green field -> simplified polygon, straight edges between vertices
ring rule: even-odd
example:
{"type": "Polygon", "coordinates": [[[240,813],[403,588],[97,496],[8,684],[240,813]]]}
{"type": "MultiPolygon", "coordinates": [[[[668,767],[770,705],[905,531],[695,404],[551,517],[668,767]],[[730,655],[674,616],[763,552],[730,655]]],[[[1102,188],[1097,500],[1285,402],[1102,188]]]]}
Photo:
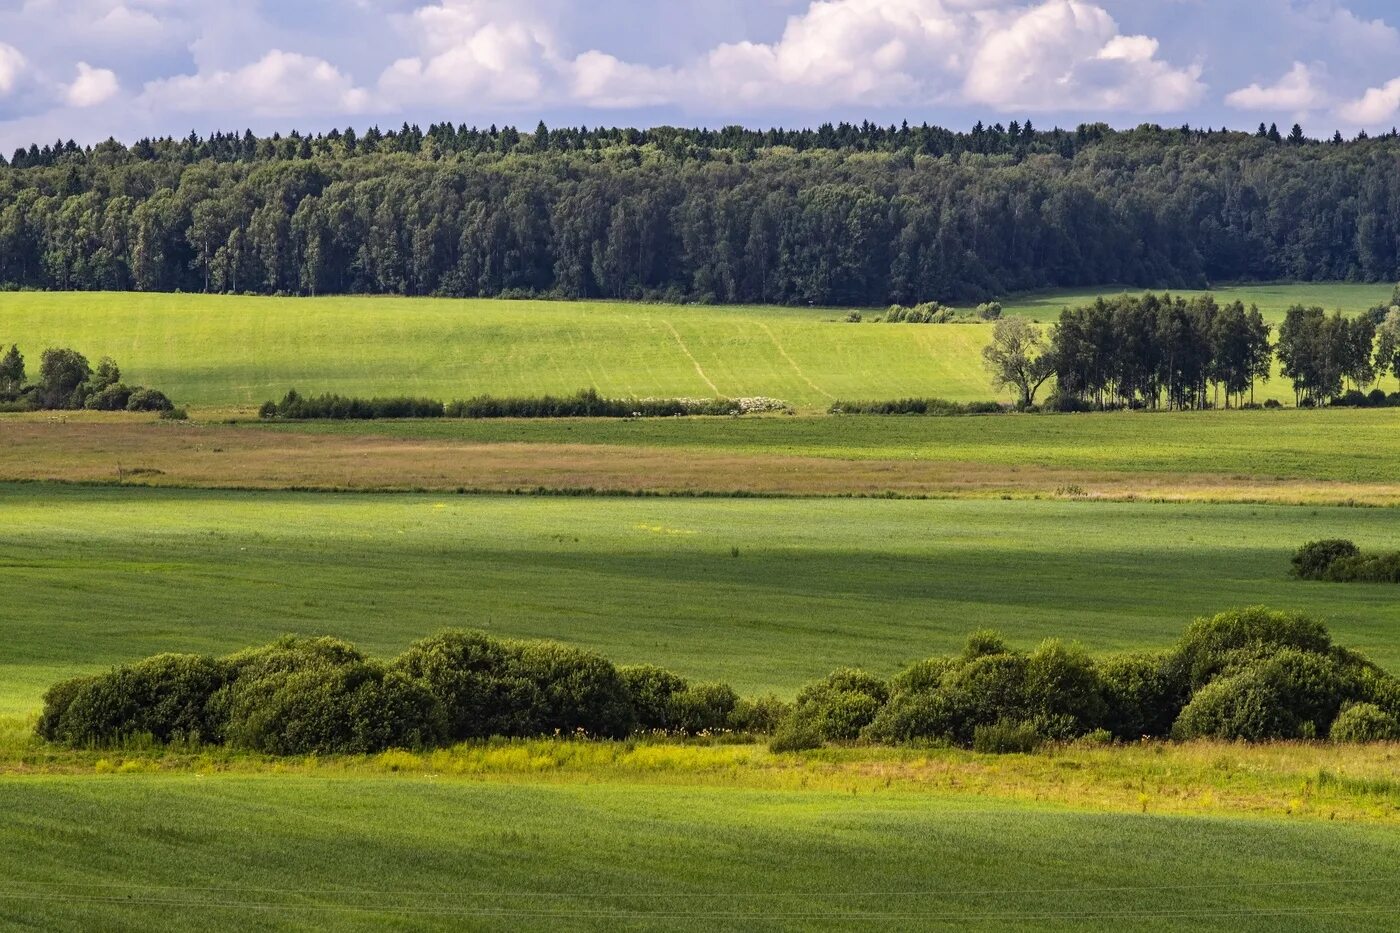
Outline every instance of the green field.
{"type": "MultiPolygon", "coordinates": [[[[510,395],[571,392],[590,386],[615,397],[770,396],[809,410],[825,409],[833,400],[933,396],[972,401],[993,396],[979,360],[991,328],[983,324],[927,325],[844,324],[833,309],[741,308],[625,304],[342,297],[305,299],[126,293],[0,293],[0,342],[17,342],[35,364],[44,346],[71,345],[94,359],[109,354],[122,365],[128,380],[160,387],[186,405],[221,408],[254,406],[291,388],[359,395],[409,393],[444,399],[487,393],[510,395]]],[[[1357,312],[1390,297],[1384,285],[1249,286],[1217,293],[1259,303],[1274,312],[1298,299],[1357,312]]],[[[1051,321],[1063,304],[1088,300],[1095,292],[1061,293],[1009,300],[1010,310],[1051,321]]],[[[1258,397],[1292,400],[1290,386],[1276,378],[1258,397]]]]}
{"type": "Polygon", "coordinates": [[[1389,586],[1301,583],[1287,577],[1289,553],[1306,539],[1348,535],[1367,548],[1400,548],[1400,529],[1391,510],[1059,501],[652,499],[245,493],[27,486],[0,487],[6,531],[0,542],[0,606],[6,606],[7,636],[0,653],[0,713],[34,712],[44,686],[62,677],[163,651],[228,651],[290,632],[340,634],[383,656],[446,626],[482,627],[503,634],[557,638],[597,648],[621,662],[659,662],[694,677],[729,680],[744,693],[787,693],[845,663],[890,673],[904,662],[957,648],[970,630],[992,626],[1027,648],[1050,636],[1081,640],[1091,651],[1167,646],[1193,616],[1258,603],[1313,612],[1331,623],[1337,638],[1400,670],[1400,603],[1389,586]]]}
{"type": "Polygon", "coordinates": [[[1393,864],[1400,855],[1400,837],[1391,826],[1271,819],[1241,819],[1123,814],[902,791],[786,790],[617,784],[506,784],[421,777],[138,775],[9,778],[0,783],[1,925],[12,928],[138,930],[175,924],[180,929],[614,929],[1013,928],[1135,930],[1395,929],[1393,864]]]}
{"type": "MultiPolygon", "coordinates": [[[[1257,305],[1267,320],[1281,322],[1287,309],[1297,304],[1354,313],[1387,303],[1392,296],[1392,286],[1364,283],[1296,283],[1222,285],[1208,292],[1223,303],[1239,300],[1246,305],[1257,305]]],[[[1091,303],[1096,297],[1143,293],[1143,288],[1105,285],[1094,289],[1066,289],[1013,294],[1002,301],[1006,313],[1047,321],[1055,320],[1063,307],[1091,303]]],[[[1189,298],[1208,293],[1202,290],[1172,289],[1172,294],[1189,298]]]]}
{"type": "Polygon", "coordinates": [[[1400,409],[1335,409],[1323,410],[1255,411],[970,417],[864,416],[775,418],[454,420],[260,424],[255,430],[452,440],[483,443],[595,444],[634,448],[660,448],[725,453],[803,456],[847,460],[940,461],[970,465],[1213,475],[1225,481],[1242,477],[1378,483],[1400,482],[1400,409]]]}

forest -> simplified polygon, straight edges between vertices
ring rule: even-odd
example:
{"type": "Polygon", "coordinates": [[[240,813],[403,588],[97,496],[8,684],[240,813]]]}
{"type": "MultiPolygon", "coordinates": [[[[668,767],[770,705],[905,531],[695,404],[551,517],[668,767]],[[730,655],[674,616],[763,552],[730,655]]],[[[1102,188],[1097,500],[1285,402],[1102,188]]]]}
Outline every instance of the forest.
{"type": "Polygon", "coordinates": [[[256,138],[249,132],[80,147],[70,142],[17,151],[0,170],[0,287],[289,294],[343,293],[624,299],[859,306],[983,300],[1014,290],[1109,283],[1181,288],[1235,280],[1395,280],[1400,277],[1400,136],[1317,141],[1262,126],[1257,133],[1148,126],[1125,132],[1098,125],[1046,132],[1015,122],[959,133],[932,127],[827,126],[807,131],[694,130],[467,129],[451,125],[256,138]]]}

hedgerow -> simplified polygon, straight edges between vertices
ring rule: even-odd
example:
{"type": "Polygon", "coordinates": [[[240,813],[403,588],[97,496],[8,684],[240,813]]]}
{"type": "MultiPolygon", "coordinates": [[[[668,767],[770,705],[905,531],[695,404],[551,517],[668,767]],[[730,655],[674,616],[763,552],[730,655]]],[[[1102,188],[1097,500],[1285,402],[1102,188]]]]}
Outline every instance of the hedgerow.
{"type": "Polygon", "coordinates": [[[1251,607],[1194,621],[1171,651],[1092,658],[1080,648],[1050,639],[1029,653],[1015,650],[993,632],[975,632],[958,655],[921,659],[888,680],[858,669],[843,668],[801,690],[792,705],[773,697],[745,700],[725,683],[690,683],[676,673],[654,666],[618,667],[598,653],[552,642],[506,640],[475,631],[447,631],[419,641],[388,663],[374,662],[346,643],[332,638],[289,638],[223,657],[162,655],[53,686],[36,729],[47,740],[75,746],[109,746],[131,741],[221,743],[271,754],[361,753],[486,738],[573,735],[619,738],[639,731],[691,735],[725,732],[770,735],[774,751],[794,751],[836,742],[948,744],[994,753],[1028,751],[1047,741],[1168,739],[1381,741],[1400,739],[1400,680],[1353,651],[1335,646],[1323,625],[1306,617],[1251,607]]]}

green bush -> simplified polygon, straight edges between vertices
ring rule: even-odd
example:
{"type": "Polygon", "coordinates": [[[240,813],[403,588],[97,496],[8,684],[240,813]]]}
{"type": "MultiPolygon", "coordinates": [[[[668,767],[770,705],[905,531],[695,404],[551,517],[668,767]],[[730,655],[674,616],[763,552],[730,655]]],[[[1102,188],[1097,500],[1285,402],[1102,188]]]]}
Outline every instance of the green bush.
{"type": "Polygon", "coordinates": [[[670,708],[672,696],[686,689],[687,683],[682,677],[666,669],[650,665],[621,666],[617,671],[631,701],[635,720],[638,728],[649,730],[667,730],[671,727],[670,708]]]}
{"type": "Polygon", "coordinates": [[[730,715],[728,727],[736,732],[754,735],[774,735],[785,718],[791,714],[792,705],[771,694],[755,698],[740,698],[730,715]]]}
{"type": "Polygon", "coordinates": [[[1101,727],[1106,714],[1106,706],[1097,668],[1092,659],[1078,646],[1067,647],[1057,640],[1048,640],[1040,645],[1027,659],[1024,689],[1030,720],[1037,723],[1045,736],[1060,739],[1069,738],[1101,727]]]}
{"type": "Polygon", "coordinates": [[[718,731],[729,727],[731,717],[738,703],[738,696],[729,685],[716,683],[704,683],[692,685],[671,695],[669,706],[669,719],[673,730],[689,734],[718,731]]]}
{"type": "Polygon", "coordinates": [[[1318,580],[1324,579],[1328,570],[1335,561],[1342,558],[1356,557],[1360,552],[1358,547],[1352,542],[1344,539],[1329,539],[1305,543],[1292,557],[1292,574],[1302,579],[1318,580]]]}
{"type": "Polygon", "coordinates": [[[114,669],[107,674],[84,678],[57,685],[47,693],[37,732],[44,738],[76,746],[104,746],[146,736],[161,743],[174,741],[211,742],[220,739],[222,721],[211,700],[227,681],[231,672],[226,664],[203,656],[166,654],[114,669]]]}
{"type": "Polygon", "coordinates": [[[1269,658],[1252,662],[1234,672],[1214,680],[1196,692],[1181,713],[1173,729],[1173,736],[1180,739],[1207,738],[1256,741],[1305,738],[1326,734],[1343,705],[1355,698],[1355,685],[1336,662],[1328,656],[1286,648],[1269,658]]]}
{"type": "Polygon", "coordinates": [[[1330,582],[1400,583],[1400,552],[1389,552],[1378,554],[1362,554],[1340,557],[1333,561],[1320,578],[1330,582]]]}
{"type": "Polygon", "coordinates": [[[439,742],[445,736],[445,720],[441,704],[428,689],[403,674],[372,662],[356,662],[340,666],[316,667],[269,678],[270,691],[238,691],[231,706],[226,735],[231,744],[270,754],[364,754],[395,748],[419,748],[439,742]]]}
{"type": "Polygon", "coordinates": [[[1171,657],[1163,654],[1140,653],[1114,656],[1098,662],[1098,673],[1105,703],[1103,725],[1114,737],[1124,740],[1168,736],[1187,699],[1186,685],[1176,676],[1171,657]]]}
{"type": "Polygon", "coordinates": [[[1307,652],[1326,653],[1331,649],[1331,640],[1323,623],[1301,615],[1272,611],[1262,607],[1251,607],[1196,620],[1188,627],[1175,651],[1176,675],[1183,677],[1190,689],[1198,689],[1225,670],[1254,658],[1267,656],[1281,649],[1292,648],[1307,652]]]}
{"type": "Polygon", "coordinates": [[[395,669],[420,682],[437,697],[443,706],[449,738],[456,740],[502,736],[524,737],[539,734],[543,728],[539,711],[542,702],[537,685],[527,677],[517,662],[519,648],[480,632],[447,631],[415,643],[394,662],[395,669]]]}
{"type": "Polygon", "coordinates": [[[553,642],[539,641],[517,645],[519,669],[525,678],[535,684],[541,700],[538,729],[542,734],[580,732],[599,737],[621,738],[632,732],[635,726],[631,701],[614,665],[597,653],[553,642]]]}
{"type": "Polygon", "coordinates": [[[174,408],[173,404],[165,394],[158,390],[146,388],[138,388],[132,391],[126,406],[127,410],[133,412],[161,412],[168,411],[174,408]]]}
{"type": "Polygon", "coordinates": [[[1400,720],[1372,703],[1353,703],[1342,710],[1332,725],[1330,737],[1334,742],[1347,743],[1364,743],[1400,741],[1400,720]]]}
{"type": "Polygon", "coordinates": [[[843,668],[835,671],[822,681],[809,685],[799,692],[790,718],[816,730],[825,741],[857,739],[863,729],[870,724],[888,699],[888,688],[881,680],[859,669],[843,668]]]}
{"type": "Polygon", "coordinates": [[[1034,752],[1045,740],[1033,723],[1000,720],[992,724],[977,726],[974,731],[972,745],[974,751],[987,754],[1024,754],[1034,752]]]}
{"type": "Polygon", "coordinates": [[[789,715],[779,726],[769,744],[770,751],[777,753],[804,751],[822,747],[825,741],[825,737],[817,723],[789,715]]]}
{"type": "Polygon", "coordinates": [[[85,407],[90,410],[105,411],[126,411],[133,389],[120,383],[107,385],[86,398],[85,407]]]}

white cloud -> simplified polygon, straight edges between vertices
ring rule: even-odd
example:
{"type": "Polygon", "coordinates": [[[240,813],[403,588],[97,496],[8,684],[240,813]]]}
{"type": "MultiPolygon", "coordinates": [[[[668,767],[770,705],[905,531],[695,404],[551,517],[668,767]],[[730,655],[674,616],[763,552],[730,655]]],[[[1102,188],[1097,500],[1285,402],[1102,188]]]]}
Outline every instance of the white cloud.
{"type": "Polygon", "coordinates": [[[568,95],[571,99],[589,106],[604,108],[626,108],[664,104],[674,99],[678,91],[678,74],[671,68],[654,68],[624,62],[611,55],[596,51],[589,51],[577,57],[570,66],[571,78],[568,95]]]}
{"type": "Polygon", "coordinates": [[[1159,44],[1153,37],[1120,34],[1116,21],[1103,8],[1074,0],[1049,0],[1037,6],[1012,13],[986,35],[976,53],[965,82],[966,100],[1005,109],[1044,110],[1132,111],[1142,113],[1176,112],[1196,104],[1205,91],[1199,66],[1177,68],[1158,58],[1159,44]]]}
{"type": "Polygon", "coordinates": [[[1318,77],[1309,66],[1301,62],[1295,62],[1289,72],[1273,85],[1265,86],[1255,83],[1230,93],[1225,98],[1226,103],[1233,108],[1252,111],[1282,111],[1301,113],[1327,105],[1328,96],[1318,85],[1318,77]]]}
{"type": "Polygon", "coordinates": [[[295,117],[310,114],[337,114],[356,113],[365,108],[369,100],[367,92],[355,86],[353,80],[323,59],[274,49],[257,61],[236,70],[218,70],[180,76],[147,83],[140,102],[152,109],[180,112],[235,113],[262,116],[295,117]]]}
{"type": "Polygon", "coordinates": [[[77,67],[77,75],[74,81],[66,87],[65,98],[70,106],[82,108],[99,105],[110,99],[119,92],[119,83],[114,72],[108,69],[94,68],[85,62],[78,62],[77,67]]]}
{"type": "Polygon", "coordinates": [[[0,95],[7,95],[18,85],[20,76],[26,65],[26,58],[15,48],[0,41],[0,95]]]}
{"type": "Polygon", "coordinates": [[[1357,125],[1373,126],[1391,121],[1400,113],[1400,78],[1396,78],[1381,86],[1368,89],[1363,96],[1342,106],[1340,112],[1343,118],[1357,125]]]}

